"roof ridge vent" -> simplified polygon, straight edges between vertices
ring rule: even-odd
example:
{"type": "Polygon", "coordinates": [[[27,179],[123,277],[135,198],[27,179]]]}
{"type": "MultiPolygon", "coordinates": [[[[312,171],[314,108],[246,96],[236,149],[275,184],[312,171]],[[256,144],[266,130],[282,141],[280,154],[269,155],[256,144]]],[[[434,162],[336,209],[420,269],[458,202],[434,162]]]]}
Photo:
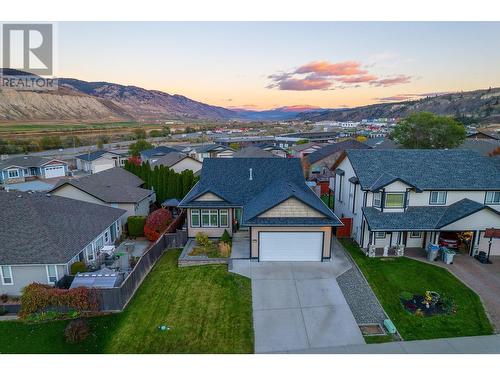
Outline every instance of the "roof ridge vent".
{"type": "Polygon", "coordinates": [[[249,168],[249,181],[252,181],[253,179],[253,169],[251,168],[249,168]]]}

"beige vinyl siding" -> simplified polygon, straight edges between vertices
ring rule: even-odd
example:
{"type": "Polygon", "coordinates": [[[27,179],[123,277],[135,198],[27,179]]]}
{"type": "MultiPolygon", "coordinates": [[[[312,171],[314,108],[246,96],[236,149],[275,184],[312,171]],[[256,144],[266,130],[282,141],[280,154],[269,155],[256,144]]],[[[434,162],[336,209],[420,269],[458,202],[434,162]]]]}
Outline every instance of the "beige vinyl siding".
{"type": "Polygon", "coordinates": [[[302,202],[295,198],[290,198],[260,215],[258,217],[324,217],[324,215],[302,202]]]}
{"type": "MultiPolygon", "coordinates": [[[[14,285],[3,285],[0,279],[0,294],[6,294],[16,296],[21,295],[23,288],[31,283],[36,282],[43,284],[48,284],[46,265],[12,265],[11,268],[14,285]]],[[[67,269],[66,265],[57,265],[58,279],[62,278],[67,273],[67,269]]]]}
{"type": "Polygon", "coordinates": [[[69,185],[64,185],[51,193],[53,194],[59,196],[73,199],[86,202],[99,204],[106,205],[104,202],[85,192],[73,186],[69,185]]]}
{"type": "Polygon", "coordinates": [[[192,170],[194,174],[195,173],[202,169],[202,165],[203,164],[198,161],[191,158],[185,158],[180,161],[172,166],[171,169],[178,173],[180,173],[185,170],[192,170]]]}
{"type": "Polygon", "coordinates": [[[214,194],[209,192],[207,193],[206,193],[194,200],[197,201],[221,201],[223,200],[214,194]]]}
{"type": "Polygon", "coordinates": [[[330,257],[331,233],[331,227],[251,227],[251,257],[256,258],[258,257],[258,249],[259,233],[262,232],[324,232],[323,253],[323,257],[330,257]]]}

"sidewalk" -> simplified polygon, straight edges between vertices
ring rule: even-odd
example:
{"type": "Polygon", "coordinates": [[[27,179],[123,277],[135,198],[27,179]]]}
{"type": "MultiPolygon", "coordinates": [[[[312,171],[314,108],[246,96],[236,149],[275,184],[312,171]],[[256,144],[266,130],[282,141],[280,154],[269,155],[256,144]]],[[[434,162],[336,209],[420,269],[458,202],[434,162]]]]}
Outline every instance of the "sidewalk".
{"type": "Polygon", "coordinates": [[[303,354],[500,354],[500,335],[492,335],[488,336],[479,336],[429,340],[405,341],[377,344],[346,346],[342,346],[291,352],[288,353],[303,354]]]}

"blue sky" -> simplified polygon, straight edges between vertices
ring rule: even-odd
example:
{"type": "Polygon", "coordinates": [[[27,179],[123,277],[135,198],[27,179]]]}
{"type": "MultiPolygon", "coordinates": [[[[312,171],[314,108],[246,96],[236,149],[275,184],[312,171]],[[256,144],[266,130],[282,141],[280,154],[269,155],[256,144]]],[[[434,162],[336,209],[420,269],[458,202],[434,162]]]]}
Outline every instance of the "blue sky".
{"type": "Polygon", "coordinates": [[[500,86],[500,50],[497,45],[500,38],[500,23],[446,22],[302,22],[298,23],[280,22],[265,23],[261,22],[238,23],[234,22],[187,22],[139,23],[91,22],[81,23],[65,22],[58,25],[58,75],[94,81],[100,80],[133,85],[184,95],[196,100],[227,107],[266,108],[296,105],[327,107],[354,106],[412,97],[426,93],[468,90],[500,86]]]}

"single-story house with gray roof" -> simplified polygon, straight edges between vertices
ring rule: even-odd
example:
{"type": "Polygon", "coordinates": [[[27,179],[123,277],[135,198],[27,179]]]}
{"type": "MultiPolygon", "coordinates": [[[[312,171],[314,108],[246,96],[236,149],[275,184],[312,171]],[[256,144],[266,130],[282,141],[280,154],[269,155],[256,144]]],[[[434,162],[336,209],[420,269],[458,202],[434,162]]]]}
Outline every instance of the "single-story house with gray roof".
{"type": "Polygon", "coordinates": [[[69,274],[73,263],[80,261],[90,264],[96,260],[102,246],[113,244],[121,234],[121,218],[125,214],[124,210],[43,193],[9,192],[0,192],[0,225],[2,229],[2,240],[0,246],[0,294],[19,295],[24,287],[33,282],[53,285],[65,275],[69,274]]]}
{"type": "Polygon", "coordinates": [[[76,179],[68,179],[60,180],[50,192],[51,194],[59,196],[92,203],[105,205],[125,210],[126,212],[122,219],[124,224],[129,216],[145,216],[149,214],[151,204],[157,199],[154,191],[142,187],[144,183],[140,178],[122,168],[115,167],[103,171],[76,179]]]}
{"type": "Polygon", "coordinates": [[[430,244],[445,243],[447,238],[455,238],[460,251],[474,256],[480,251],[491,251],[491,255],[500,255],[500,239],[493,239],[490,246],[490,240],[484,236],[488,228],[500,228],[500,164],[491,157],[486,157],[474,151],[461,149],[441,150],[379,149],[372,150],[348,149],[332,169],[335,173],[335,212],[348,227],[347,232],[360,246],[368,251],[385,248],[425,248],[430,244]]]}
{"type": "Polygon", "coordinates": [[[211,158],[204,161],[200,179],[178,206],[187,209],[187,228],[189,237],[195,237],[197,233],[202,232],[213,238],[220,238],[226,230],[231,235],[237,232],[248,232],[248,250],[244,257],[261,261],[323,261],[331,258],[331,241],[336,227],[343,225],[336,216],[306,184],[299,159],[274,157],[265,159],[265,163],[259,158],[211,158]]]}
{"type": "Polygon", "coordinates": [[[76,166],[78,170],[84,171],[90,173],[97,173],[109,169],[116,167],[123,167],[126,159],[127,159],[127,154],[108,150],[99,150],[95,151],[86,153],[76,156],[76,166]]]}
{"type": "Polygon", "coordinates": [[[182,152],[170,152],[165,155],[160,157],[154,161],[150,163],[152,168],[162,165],[171,169],[177,173],[181,173],[185,170],[191,170],[195,175],[200,171],[203,163],[195,159],[182,152]]]}
{"type": "Polygon", "coordinates": [[[68,163],[57,159],[28,155],[6,159],[1,161],[0,162],[0,183],[6,184],[21,183],[33,179],[46,179],[66,176],[68,171],[68,163]]]}

